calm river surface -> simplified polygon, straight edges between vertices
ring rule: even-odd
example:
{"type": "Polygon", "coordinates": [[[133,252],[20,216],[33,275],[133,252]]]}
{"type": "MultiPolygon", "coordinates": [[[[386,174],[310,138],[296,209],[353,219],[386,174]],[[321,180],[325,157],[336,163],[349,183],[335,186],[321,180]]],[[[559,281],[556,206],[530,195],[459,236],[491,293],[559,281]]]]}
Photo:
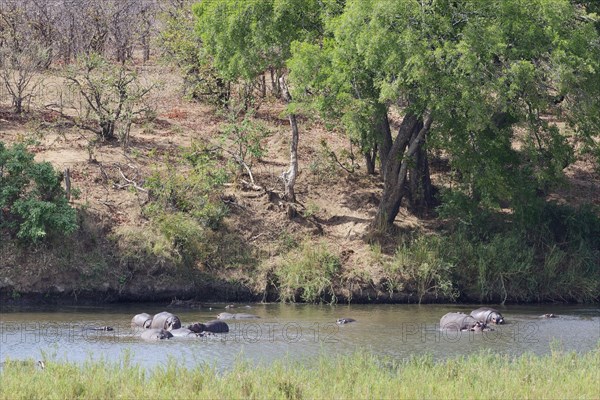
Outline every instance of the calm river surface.
{"type": "Polygon", "coordinates": [[[508,324],[495,327],[495,331],[482,334],[447,332],[440,332],[438,324],[441,316],[450,311],[469,312],[479,306],[451,305],[308,305],[252,304],[250,308],[225,309],[225,304],[213,304],[212,308],[190,309],[167,308],[163,305],[149,304],[136,304],[101,307],[59,307],[32,310],[2,309],[0,316],[0,362],[6,359],[49,358],[79,362],[91,359],[117,360],[128,352],[133,362],[148,366],[162,365],[173,359],[189,367],[205,362],[224,370],[241,358],[264,364],[286,359],[302,361],[320,355],[351,354],[359,349],[401,360],[416,355],[430,354],[437,359],[475,352],[486,349],[503,354],[518,355],[528,352],[539,354],[550,353],[552,342],[568,351],[584,352],[597,348],[600,340],[600,306],[508,306],[500,309],[508,324]],[[261,319],[240,321],[229,320],[230,333],[211,338],[175,338],[159,342],[145,342],[133,335],[129,325],[133,315],[143,312],[153,314],[165,310],[178,314],[184,325],[192,322],[212,320],[221,312],[242,312],[257,314],[261,319]],[[83,331],[83,327],[108,326],[115,327],[113,332],[83,331]],[[339,326],[334,323],[340,317],[355,318],[357,322],[339,326]],[[538,317],[545,313],[554,313],[560,317],[555,319],[542,319],[538,317]]]}

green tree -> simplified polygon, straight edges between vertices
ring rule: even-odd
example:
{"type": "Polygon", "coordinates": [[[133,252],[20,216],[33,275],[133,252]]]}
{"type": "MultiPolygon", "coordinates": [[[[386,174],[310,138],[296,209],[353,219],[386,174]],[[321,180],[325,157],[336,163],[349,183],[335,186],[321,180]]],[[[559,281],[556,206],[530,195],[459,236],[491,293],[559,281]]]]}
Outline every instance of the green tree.
{"type": "MultiPolygon", "coordinates": [[[[584,83],[598,82],[598,37],[592,21],[585,17],[585,10],[566,1],[524,1],[459,2],[444,0],[425,2],[403,2],[349,0],[342,14],[330,19],[327,25],[330,38],[323,43],[300,43],[293,45],[290,66],[297,93],[312,93],[320,104],[352,120],[358,111],[363,121],[371,121],[378,146],[384,182],[382,198],[373,225],[377,230],[391,227],[406,196],[418,205],[429,201],[426,197],[429,184],[426,149],[436,147],[450,154],[453,167],[460,172],[460,191],[474,203],[492,207],[507,199],[516,210],[529,204],[535,188],[554,183],[565,165],[571,160],[571,149],[556,125],[544,118],[544,113],[557,105],[566,111],[573,103],[560,104],[559,99],[580,96],[594,104],[584,83]],[[397,135],[391,135],[388,114],[394,106],[403,116],[397,135]]],[[[575,125],[583,126],[576,113],[578,107],[572,107],[575,125]]]]}
{"type": "Polygon", "coordinates": [[[23,144],[18,144],[8,148],[0,141],[0,230],[5,231],[21,240],[35,242],[52,234],[67,234],[73,232],[77,227],[77,218],[75,210],[70,207],[61,186],[61,174],[54,170],[52,166],[46,162],[39,163],[34,161],[34,155],[28,152],[23,144]]]}
{"type": "Polygon", "coordinates": [[[319,34],[321,27],[320,11],[322,6],[318,0],[207,0],[194,5],[193,9],[197,19],[196,27],[207,56],[211,59],[213,65],[225,80],[233,82],[241,81],[250,83],[260,77],[264,78],[264,72],[270,72],[272,89],[279,94],[279,78],[284,74],[285,62],[290,56],[290,45],[293,40],[307,40],[319,34]]]}

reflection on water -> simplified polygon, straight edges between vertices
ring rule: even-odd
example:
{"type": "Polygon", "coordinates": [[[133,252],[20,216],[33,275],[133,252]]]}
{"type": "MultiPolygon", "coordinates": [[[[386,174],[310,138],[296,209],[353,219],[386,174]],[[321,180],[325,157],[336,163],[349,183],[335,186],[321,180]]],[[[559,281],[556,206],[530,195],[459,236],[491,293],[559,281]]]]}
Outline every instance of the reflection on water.
{"type": "MultiPolygon", "coordinates": [[[[543,354],[550,352],[552,342],[558,342],[564,350],[584,352],[596,348],[600,340],[600,308],[596,306],[510,306],[500,309],[508,324],[494,327],[494,332],[482,333],[439,331],[439,317],[450,311],[469,312],[479,306],[451,305],[347,305],[338,306],[263,304],[252,305],[252,309],[227,310],[231,312],[250,312],[261,316],[259,320],[229,320],[230,333],[207,338],[174,338],[167,341],[150,343],[140,340],[129,326],[133,315],[141,312],[156,313],[165,310],[165,306],[144,304],[98,307],[56,308],[35,311],[4,310],[0,315],[0,360],[33,358],[40,359],[45,355],[77,362],[81,362],[89,358],[115,360],[128,352],[134,362],[150,366],[164,364],[172,358],[189,367],[206,362],[220,369],[229,367],[239,358],[266,363],[284,359],[303,360],[320,355],[349,354],[358,350],[364,350],[398,359],[408,358],[414,355],[429,354],[438,359],[485,350],[504,354],[519,355],[528,352],[543,354]],[[357,322],[339,326],[334,322],[341,317],[353,317],[357,322]],[[115,330],[110,332],[92,331],[85,328],[111,326],[115,330]],[[556,313],[560,318],[552,319],[539,318],[546,313],[556,313]]],[[[214,319],[217,314],[224,311],[225,304],[199,309],[168,309],[180,317],[184,324],[214,319]]]]}

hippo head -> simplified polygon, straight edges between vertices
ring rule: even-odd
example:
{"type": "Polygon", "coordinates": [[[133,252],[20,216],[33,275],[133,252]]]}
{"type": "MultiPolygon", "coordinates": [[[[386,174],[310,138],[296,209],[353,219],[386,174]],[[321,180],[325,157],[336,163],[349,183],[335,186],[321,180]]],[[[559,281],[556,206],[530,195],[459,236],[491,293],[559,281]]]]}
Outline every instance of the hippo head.
{"type": "Polygon", "coordinates": [[[169,317],[168,317],[165,322],[165,329],[169,331],[174,329],[178,329],[181,328],[181,323],[180,319],[177,316],[173,315],[169,317]]]}
{"type": "Polygon", "coordinates": [[[497,313],[493,313],[490,317],[490,321],[496,324],[502,324],[504,323],[504,319],[501,315],[497,313]]]}
{"type": "Polygon", "coordinates": [[[192,324],[187,327],[188,329],[195,333],[200,333],[205,331],[206,327],[204,324],[196,322],[197,323],[192,324]]]}
{"type": "Polygon", "coordinates": [[[492,331],[493,329],[489,327],[488,326],[488,325],[482,322],[478,321],[476,323],[471,326],[472,327],[468,329],[469,331],[478,332],[492,331]]]}
{"type": "Polygon", "coordinates": [[[164,330],[160,330],[160,331],[158,334],[158,339],[162,340],[164,339],[168,339],[173,337],[173,335],[171,332],[164,330]]]}

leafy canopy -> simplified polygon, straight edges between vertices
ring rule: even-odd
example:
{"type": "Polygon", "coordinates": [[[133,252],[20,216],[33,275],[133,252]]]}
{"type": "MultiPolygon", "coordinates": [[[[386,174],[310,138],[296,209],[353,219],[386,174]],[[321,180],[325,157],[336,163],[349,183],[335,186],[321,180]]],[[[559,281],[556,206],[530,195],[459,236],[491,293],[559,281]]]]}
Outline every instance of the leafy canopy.
{"type": "Polygon", "coordinates": [[[77,228],[77,218],[75,210],[69,205],[61,185],[61,174],[54,170],[50,163],[44,162],[39,163],[34,161],[34,155],[28,152],[23,144],[17,144],[9,148],[4,143],[0,141],[0,230],[5,231],[24,241],[36,242],[52,234],[69,234],[77,228]]]}

